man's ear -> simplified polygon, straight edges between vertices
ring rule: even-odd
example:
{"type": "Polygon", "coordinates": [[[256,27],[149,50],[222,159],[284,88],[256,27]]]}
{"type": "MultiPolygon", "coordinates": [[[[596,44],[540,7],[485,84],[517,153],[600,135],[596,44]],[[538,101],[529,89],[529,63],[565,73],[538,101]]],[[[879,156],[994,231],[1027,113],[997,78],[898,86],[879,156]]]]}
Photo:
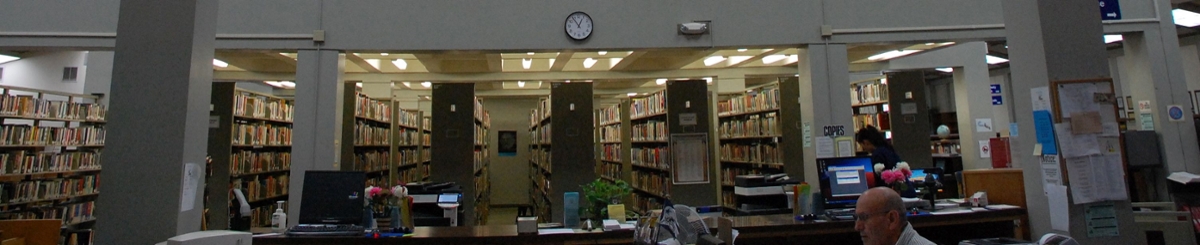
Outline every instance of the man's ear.
{"type": "Polygon", "coordinates": [[[893,230],[902,229],[901,215],[906,215],[903,213],[898,211],[892,210],[887,213],[889,228],[892,228],[893,230]]]}

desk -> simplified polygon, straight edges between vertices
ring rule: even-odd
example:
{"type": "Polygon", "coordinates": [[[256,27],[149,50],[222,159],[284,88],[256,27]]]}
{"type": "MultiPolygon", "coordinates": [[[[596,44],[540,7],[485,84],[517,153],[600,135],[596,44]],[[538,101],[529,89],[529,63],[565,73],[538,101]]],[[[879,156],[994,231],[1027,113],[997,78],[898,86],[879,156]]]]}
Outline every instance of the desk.
{"type": "MultiPolygon", "coordinates": [[[[632,244],[633,230],[566,234],[542,235],[517,235],[515,224],[467,227],[416,227],[412,237],[375,239],[362,237],[288,237],[282,236],[254,238],[254,245],[294,244],[303,245],[350,244],[520,244],[525,245],[558,244],[632,244]]],[[[738,244],[861,244],[861,239],[855,230],[853,221],[795,221],[791,215],[772,215],[732,217],[734,229],[739,231],[738,244]]],[[[1023,208],[969,213],[917,216],[908,218],[917,231],[925,237],[940,244],[957,244],[960,240],[995,237],[1014,237],[1014,221],[1025,217],[1026,212],[1023,208]]],[[[710,227],[715,227],[716,222],[709,222],[710,227]]]]}

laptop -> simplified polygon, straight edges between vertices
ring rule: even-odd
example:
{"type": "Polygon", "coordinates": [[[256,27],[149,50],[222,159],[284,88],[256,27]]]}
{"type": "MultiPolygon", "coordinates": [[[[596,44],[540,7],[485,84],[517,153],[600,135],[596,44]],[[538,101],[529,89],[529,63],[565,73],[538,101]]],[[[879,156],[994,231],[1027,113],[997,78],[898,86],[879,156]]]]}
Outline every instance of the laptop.
{"type": "Polygon", "coordinates": [[[364,234],[363,221],[363,204],[366,193],[363,193],[366,176],[364,172],[350,171],[305,171],[299,218],[299,224],[286,232],[291,236],[360,236],[364,234]]]}

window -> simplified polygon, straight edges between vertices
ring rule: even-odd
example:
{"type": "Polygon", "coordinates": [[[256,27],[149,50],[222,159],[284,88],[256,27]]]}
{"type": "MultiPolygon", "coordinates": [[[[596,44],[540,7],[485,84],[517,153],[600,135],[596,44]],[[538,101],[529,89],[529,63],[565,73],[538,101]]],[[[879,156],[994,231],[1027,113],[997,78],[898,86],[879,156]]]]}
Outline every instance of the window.
{"type": "Polygon", "coordinates": [[[65,67],[63,73],[63,81],[76,81],[78,73],[78,67],[65,67]]]}

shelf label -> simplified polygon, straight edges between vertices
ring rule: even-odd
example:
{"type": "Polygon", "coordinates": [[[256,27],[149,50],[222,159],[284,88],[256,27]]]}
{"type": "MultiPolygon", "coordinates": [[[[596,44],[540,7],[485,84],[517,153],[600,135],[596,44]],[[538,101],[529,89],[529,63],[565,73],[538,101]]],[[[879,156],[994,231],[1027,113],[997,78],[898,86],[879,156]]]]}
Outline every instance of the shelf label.
{"type": "Polygon", "coordinates": [[[697,115],[694,113],[681,113],[680,115],[679,113],[680,125],[683,126],[690,126],[697,125],[697,115]]]}

